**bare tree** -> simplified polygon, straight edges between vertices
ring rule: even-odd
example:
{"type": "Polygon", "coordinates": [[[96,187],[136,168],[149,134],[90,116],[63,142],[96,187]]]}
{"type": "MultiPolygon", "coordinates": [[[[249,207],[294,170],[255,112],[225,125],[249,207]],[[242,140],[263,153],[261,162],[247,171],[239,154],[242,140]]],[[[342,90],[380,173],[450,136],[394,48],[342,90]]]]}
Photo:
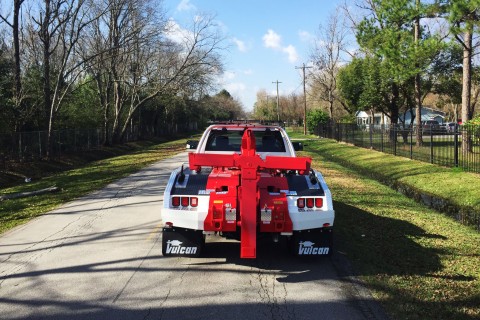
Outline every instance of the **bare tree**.
{"type": "Polygon", "coordinates": [[[89,14],[89,9],[86,5],[86,0],[43,0],[39,5],[38,9],[32,11],[30,23],[27,27],[28,37],[28,46],[30,53],[41,67],[42,71],[43,91],[43,106],[48,113],[47,156],[50,156],[52,150],[51,139],[56,117],[65,99],[73,90],[79,76],[83,74],[83,69],[85,62],[78,53],[78,47],[79,41],[85,34],[86,27],[99,17],[92,18],[89,14]]]}
{"type": "Polygon", "coordinates": [[[339,68],[343,62],[342,55],[346,52],[347,38],[347,30],[344,26],[344,19],[341,15],[341,12],[338,8],[335,13],[329,17],[326,27],[320,27],[320,33],[318,38],[315,42],[315,46],[310,58],[314,61],[315,71],[311,73],[310,80],[310,86],[315,96],[319,99],[328,103],[328,110],[330,118],[334,119],[334,102],[337,101],[341,102],[337,94],[337,76],[339,68]]]}
{"type": "MultiPolygon", "coordinates": [[[[107,14],[93,26],[92,37],[87,47],[97,55],[89,64],[89,71],[93,76],[97,84],[100,102],[104,110],[104,123],[107,134],[104,143],[121,142],[130,125],[133,115],[147,102],[164,93],[193,96],[200,93],[212,80],[212,75],[220,73],[222,69],[219,52],[222,39],[215,28],[213,17],[196,17],[191,31],[184,31],[171,21],[166,20],[154,1],[126,0],[109,0],[107,14]]],[[[97,10],[101,10],[97,4],[97,10]]]]}

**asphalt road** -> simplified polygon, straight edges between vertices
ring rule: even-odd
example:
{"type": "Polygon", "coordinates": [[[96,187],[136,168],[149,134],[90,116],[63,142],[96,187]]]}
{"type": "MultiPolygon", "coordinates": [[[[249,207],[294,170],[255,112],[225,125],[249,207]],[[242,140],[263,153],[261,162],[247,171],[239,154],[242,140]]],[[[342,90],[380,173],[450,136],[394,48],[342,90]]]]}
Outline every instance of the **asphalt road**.
{"type": "Polygon", "coordinates": [[[383,319],[384,315],[365,290],[348,274],[348,266],[338,252],[331,258],[321,258],[314,260],[300,260],[289,255],[280,243],[276,245],[268,239],[259,240],[257,259],[239,259],[239,243],[215,238],[207,240],[206,255],[201,258],[164,258],[161,254],[161,207],[164,188],[171,171],[186,159],[186,154],[181,154],[114,183],[102,190],[64,206],[7,233],[0,237],[0,319],[318,319],[383,319]]]}

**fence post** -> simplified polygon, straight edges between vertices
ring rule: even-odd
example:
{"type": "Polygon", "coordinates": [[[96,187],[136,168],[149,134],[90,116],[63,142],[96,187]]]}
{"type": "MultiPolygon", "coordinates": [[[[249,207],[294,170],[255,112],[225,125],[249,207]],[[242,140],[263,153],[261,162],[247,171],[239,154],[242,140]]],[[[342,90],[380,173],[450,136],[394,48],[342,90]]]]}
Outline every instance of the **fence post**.
{"type": "Polygon", "coordinates": [[[384,139],[385,129],[384,125],[381,125],[381,131],[380,129],[381,135],[381,151],[384,152],[384,139]]]}
{"type": "Polygon", "coordinates": [[[371,124],[369,124],[369,135],[370,145],[370,149],[373,149],[373,125],[371,124]]]}
{"type": "Polygon", "coordinates": [[[409,131],[410,135],[410,159],[413,159],[413,126],[410,127],[410,133],[409,131]]]}
{"type": "Polygon", "coordinates": [[[393,140],[394,145],[394,149],[393,152],[395,157],[397,154],[397,125],[395,124],[391,124],[390,127],[392,128],[393,125],[393,135],[392,137],[394,141],[393,140]]]}
{"type": "Polygon", "coordinates": [[[434,160],[433,143],[433,131],[432,127],[434,126],[430,126],[430,163],[433,164],[434,160]]]}
{"type": "Polygon", "coordinates": [[[457,167],[458,167],[459,163],[459,151],[458,134],[458,127],[459,126],[455,125],[454,132],[454,166],[457,167]]]}

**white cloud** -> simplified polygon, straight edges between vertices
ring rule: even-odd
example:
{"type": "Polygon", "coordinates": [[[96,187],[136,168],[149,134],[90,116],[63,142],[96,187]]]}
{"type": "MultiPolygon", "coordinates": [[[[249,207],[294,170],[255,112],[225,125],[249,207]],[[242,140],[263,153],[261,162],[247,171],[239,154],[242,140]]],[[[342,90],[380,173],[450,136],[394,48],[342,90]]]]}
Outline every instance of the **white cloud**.
{"type": "Polygon", "coordinates": [[[196,8],[195,7],[195,6],[189,2],[191,1],[189,0],[181,0],[176,9],[179,11],[188,11],[196,8]]]}
{"type": "Polygon", "coordinates": [[[288,60],[292,63],[296,62],[298,59],[298,55],[295,47],[291,45],[289,45],[285,47],[282,46],[281,40],[281,36],[279,35],[271,29],[268,30],[268,31],[263,37],[264,46],[268,48],[272,48],[272,49],[286,53],[288,57],[288,60]]]}
{"type": "Polygon", "coordinates": [[[276,49],[280,48],[281,40],[281,36],[276,33],[273,30],[269,29],[267,33],[263,36],[264,46],[268,48],[272,48],[276,49]]]}
{"type": "Polygon", "coordinates": [[[253,74],[253,70],[249,69],[245,70],[242,72],[246,75],[252,75],[253,74]]]}
{"type": "Polygon", "coordinates": [[[247,48],[244,42],[236,38],[234,38],[232,39],[234,43],[235,43],[239,51],[244,52],[248,51],[247,50],[247,48]]]}
{"type": "Polygon", "coordinates": [[[309,31],[300,30],[298,33],[299,37],[302,42],[313,43],[315,39],[314,35],[308,32],[309,31]]]}
{"type": "Polygon", "coordinates": [[[238,82],[233,82],[231,83],[224,84],[227,91],[233,95],[237,96],[241,96],[241,93],[245,92],[246,86],[244,83],[238,82]]]}
{"type": "Polygon", "coordinates": [[[288,60],[292,63],[296,62],[298,59],[298,55],[295,47],[291,45],[288,46],[283,48],[282,51],[288,54],[288,60]]]}
{"type": "Polygon", "coordinates": [[[171,19],[167,22],[166,30],[166,34],[167,38],[177,43],[182,43],[186,40],[184,39],[189,39],[193,36],[191,32],[187,30],[182,28],[175,20],[171,19]]]}
{"type": "Polygon", "coordinates": [[[231,80],[235,78],[235,73],[231,71],[225,71],[223,75],[223,81],[226,82],[229,80],[231,80]]]}

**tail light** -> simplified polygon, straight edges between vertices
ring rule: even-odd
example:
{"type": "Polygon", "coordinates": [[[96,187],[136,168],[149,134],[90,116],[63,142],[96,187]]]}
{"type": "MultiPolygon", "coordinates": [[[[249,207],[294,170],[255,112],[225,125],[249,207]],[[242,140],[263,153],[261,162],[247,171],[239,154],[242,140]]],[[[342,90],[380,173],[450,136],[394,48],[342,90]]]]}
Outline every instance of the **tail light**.
{"type": "Polygon", "coordinates": [[[174,207],[180,207],[178,206],[187,207],[189,206],[193,207],[197,207],[198,205],[198,198],[196,197],[183,197],[173,196],[171,200],[171,205],[174,207]]]}
{"type": "Polygon", "coordinates": [[[297,201],[297,207],[300,208],[304,208],[305,206],[305,199],[303,198],[299,198],[297,201]]]}
{"type": "Polygon", "coordinates": [[[191,197],[190,200],[190,205],[193,207],[197,207],[198,205],[198,198],[194,197],[191,197]]]}
{"type": "Polygon", "coordinates": [[[307,208],[313,208],[314,206],[314,199],[312,198],[307,198],[306,200],[306,204],[307,208]]]}
{"type": "Polygon", "coordinates": [[[310,209],[315,208],[319,209],[323,207],[323,198],[319,198],[315,197],[316,198],[311,197],[313,198],[301,198],[297,199],[297,206],[299,209],[303,209],[306,207],[310,209]]]}
{"type": "Polygon", "coordinates": [[[176,207],[180,206],[180,197],[172,197],[172,206],[176,207]]]}

